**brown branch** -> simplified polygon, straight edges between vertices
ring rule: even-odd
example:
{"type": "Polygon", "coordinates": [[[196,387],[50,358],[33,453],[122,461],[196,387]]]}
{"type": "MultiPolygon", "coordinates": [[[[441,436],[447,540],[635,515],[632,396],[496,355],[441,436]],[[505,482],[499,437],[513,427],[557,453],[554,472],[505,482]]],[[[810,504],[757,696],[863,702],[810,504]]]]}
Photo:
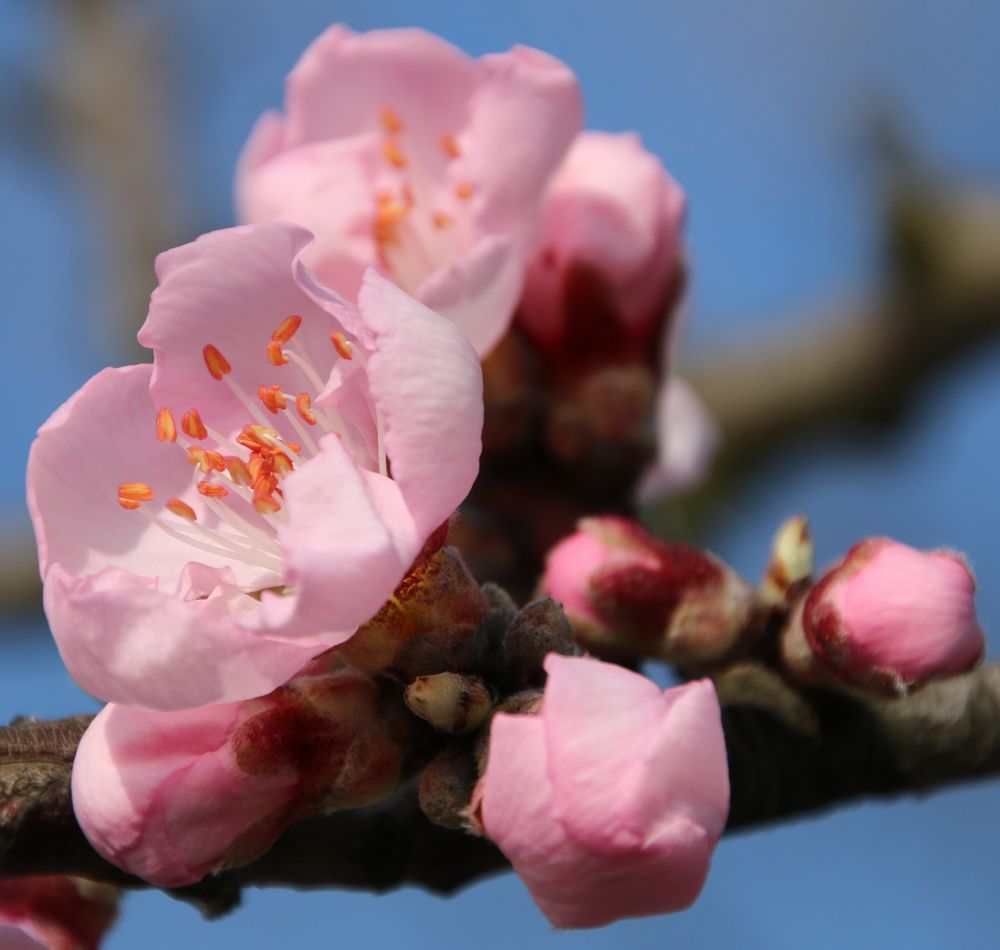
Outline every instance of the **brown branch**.
{"type": "MultiPolygon", "coordinates": [[[[729,755],[732,790],[731,831],[791,818],[864,797],[910,794],[1000,773],[1000,665],[991,665],[965,676],[936,683],[905,699],[884,699],[823,692],[797,693],[767,667],[749,663],[731,668],[718,681],[729,755]]],[[[338,887],[382,891],[409,884],[446,894],[506,866],[502,855],[486,841],[432,825],[421,814],[409,789],[380,806],[314,818],[294,824],[268,853],[253,863],[170,893],[197,904],[209,915],[225,912],[237,904],[242,886],[338,887]]],[[[68,786],[72,754],[88,718],[76,717],[51,723],[23,721],[0,730],[0,877],[62,872],[139,888],[147,885],[109,865],[90,849],[73,818],[68,786]]]]}

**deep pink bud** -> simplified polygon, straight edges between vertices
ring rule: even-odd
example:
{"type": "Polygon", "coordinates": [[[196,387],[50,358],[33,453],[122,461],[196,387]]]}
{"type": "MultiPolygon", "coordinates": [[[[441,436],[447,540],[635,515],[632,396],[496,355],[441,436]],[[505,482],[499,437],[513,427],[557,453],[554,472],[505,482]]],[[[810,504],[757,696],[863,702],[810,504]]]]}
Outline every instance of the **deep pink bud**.
{"type": "Polygon", "coordinates": [[[176,711],[155,711],[110,704],[96,717],[81,740],[74,763],[72,782],[73,804],[79,824],[96,850],[110,862],[159,886],[178,886],[196,881],[213,871],[246,863],[265,851],[292,820],[315,811],[369,804],[393,790],[399,778],[401,755],[379,716],[377,686],[365,677],[345,670],[323,676],[302,677],[259,699],[176,711]]]}
{"type": "Polygon", "coordinates": [[[982,657],[985,644],[974,606],[975,581],[967,564],[959,554],[945,550],[923,552],[883,537],[857,543],[840,564],[828,571],[809,593],[784,639],[783,650],[787,664],[804,675],[833,674],[841,681],[903,693],[931,678],[955,675],[971,669],[982,657]]]}
{"type": "Polygon", "coordinates": [[[549,677],[539,714],[494,716],[487,769],[474,797],[487,835],[503,850],[549,920],[557,927],[594,927],[623,918],[680,910],[692,904],[701,890],[728,813],[729,783],[719,705],[712,683],[702,680],[664,691],[644,677],[609,663],[550,654],[545,664],[549,677]]]}
{"type": "Polygon", "coordinates": [[[101,938],[117,916],[117,888],[69,877],[52,875],[0,880],[0,947],[4,950],[98,950],[101,938]]]}
{"type": "Polygon", "coordinates": [[[528,275],[518,315],[519,324],[543,349],[584,358],[630,350],[632,355],[648,350],[665,323],[672,286],[678,278],[685,200],[683,192],[655,156],[644,149],[637,134],[580,133],[549,186],[543,208],[542,239],[528,275]]]}
{"type": "Polygon", "coordinates": [[[679,663],[709,663],[723,657],[750,628],[756,605],[754,589],[714,556],[683,544],[658,541],[634,520],[609,516],[581,519],[578,531],[549,551],[542,583],[543,590],[561,602],[579,641],[593,651],[613,656],[660,656],[679,663]]]}

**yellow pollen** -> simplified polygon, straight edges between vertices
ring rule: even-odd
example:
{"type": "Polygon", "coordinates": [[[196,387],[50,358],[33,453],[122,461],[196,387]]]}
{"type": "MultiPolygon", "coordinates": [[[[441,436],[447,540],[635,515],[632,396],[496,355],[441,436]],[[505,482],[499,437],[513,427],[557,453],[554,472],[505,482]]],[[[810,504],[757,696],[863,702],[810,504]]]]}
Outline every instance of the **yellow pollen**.
{"type": "Polygon", "coordinates": [[[206,479],[197,483],[197,489],[199,493],[206,497],[215,498],[222,498],[229,494],[228,490],[223,486],[209,481],[206,479]]]}
{"type": "Polygon", "coordinates": [[[225,456],[225,462],[228,473],[235,484],[244,487],[250,486],[252,480],[250,472],[243,460],[235,456],[225,456]]]}
{"type": "Polygon", "coordinates": [[[271,340],[276,343],[282,345],[288,342],[294,335],[302,324],[302,317],[294,314],[285,318],[273,332],[271,336],[271,340]]]}
{"type": "Polygon", "coordinates": [[[433,213],[432,219],[434,226],[437,230],[445,230],[451,227],[454,223],[454,219],[449,213],[437,211],[433,213]]]}
{"type": "Polygon", "coordinates": [[[458,198],[462,200],[467,200],[472,196],[473,190],[472,184],[466,181],[458,184],[455,190],[455,193],[458,198]]]}
{"type": "Polygon", "coordinates": [[[203,474],[207,474],[213,471],[221,472],[226,470],[225,462],[223,458],[219,453],[196,446],[193,446],[188,449],[187,459],[190,463],[197,466],[203,474]]]}
{"type": "Polygon", "coordinates": [[[169,409],[165,408],[161,408],[158,412],[156,418],[156,430],[157,438],[162,442],[166,441],[175,442],[177,435],[175,421],[169,409]]]}
{"type": "Polygon", "coordinates": [[[140,502],[153,500],[155,496],[153,490],[146,482],[128,482],[119,484],[117,499],[122,508],[133,510],[139,507],[140,502]]]}
{"type": "Polygon", "coordinates": [[[231,366],[216,346],[209,344],[203,348],[203,357],[207,368],[211,376],[216,380],[220,380],[231,372],[231,366]]]}
{"type": "Polygon", "coordinates": [[[278,366],[283,365],[289,362],[288,358],[284,353],[279,343],[271,339],[267,346],[267,355],[269,362],[273,365],[278,366]]]}
{"type": "Polygon", "coordinates": [[[453,159],[458,158],[461,153],[457,140],[451,134],[446,134],[441,137],[440,142],[442,148],[446,155],[453,159]]]}
{"type": "Polygon", "coordinates": [[[403,128],[403,124],[397,113],[392,109],[388,107],[383,107],[379,112],[379,117],[386,132],[391,135],[398,134],[403,128]]]}
{"type": "Polygon", "coordinates": [[[166,502],[165,507],[174,514],[188,521],[193,522],[197,520],[196,513],[192,507],[180,499],[176,498],[172,498],[166,502]]]}
{"type": "Polygon", "coordinates": [[[397,141],[393,139],[389,139],[384,143],[382,148],[385,159],[393,166],[399,168],[405,167],[407,163],[407,159],[397,141]]]}
{"type": "Polygon", "coordinates": [[[197,410],[191,409],[182,416],[181,428],[188,437],[198,440],[204,440],[207,436],[207,430],[197,410]]]}
{"type": "Polygon", "coordinates": [[[341,331],[335,331],[331,333],[331,341],[338,354],[345,360],[353,360],[353,348],[345,336],[341,331]]]}
{"type": "Polygon", "coordinates": [[[309,394],[304,392],[298,395],[295,401],[296,409],[300,417],[309,425],[317,425],[317,420],[315,415],[311,409],[311,398],[309,394]]]}
{"type": "Polygon", "coordinates": [[[287,407],[287,402],[283,394],[279,385],[274,385],[269,387],[262,386],[258,388],[257,395],[264,405],[272,414],[276,414],[287,407]]]}

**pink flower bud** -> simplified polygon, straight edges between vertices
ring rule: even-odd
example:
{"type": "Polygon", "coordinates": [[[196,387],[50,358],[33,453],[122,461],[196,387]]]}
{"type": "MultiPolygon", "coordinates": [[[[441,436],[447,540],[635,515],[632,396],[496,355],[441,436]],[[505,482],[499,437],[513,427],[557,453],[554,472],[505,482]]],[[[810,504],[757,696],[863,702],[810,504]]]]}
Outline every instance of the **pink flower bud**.
{"type": "Polygon", "coordinates": [[[729,783],[718,699],[710,681],[697,681],[664,692],[643,676],[597,660],[552,655],[545,661],[549,676],[541,708],[536,716],[498,714],[493,720],[488,765],[477,795],[485,831],[504,852],[546,916],[556,927],[595,927],[623,918],[680,910],[692,904],[700,892],[728,813],[729,783]]]}
{"type": "Polygon", "coordinates": [[[293,819],[317,810],[368,804],[389,793],[399,779],[400,753],[379,722],[376,685],[358,674],[343,671],[325,676],[300,678],[260,699],[177,711],[154,711],[109,704],[95,719],[80,742],[73,769],[72,794],[77,819],[94,848],[110,862],[159,886],[177,886],[197,881],[210,872],[247,863],[267,849],[293,819]]]}
{"type": "Polygon", "coordinates": [[[117,915],[117,888],[70,877],[52,875],[0,880],[0,946],[6,950],[97,950],[102,937],[117,915]]]}
{"type": "Polygon", "coordinates": [[[856,544],[840,564],[828,571],[810,591],[784,639],[783,652],[787,664],[802,675],[831,675],[848,683],[903,693],[931,678],[954,675],[970,670],[982,657],[985,645],[974,607],[975,581],[963,557],[948,550],[923,552],[882,537],[856,544]]]}
{"type": "Polygon", "coordinates": [[[541,587],[561,602],[579,641],[593,651],[612,656],[660,656],[679,663],[710,663],[723,657],[750,628],[757,604],[753,588],[715,557],[683,544],[658,541],[637,523],[625,518],[609,516],[581,519],[578,531],[557,545],[548,555],[541,587]]]}
{"type": "Polygon", "coordinates": [[[549,186],[543,208],[542,236],[536,256],[530,266],[518,316],[519,324],[542,348],[585,359],[621,349],[633,355],[650,351],[664,324],[672,289],[676,291],[685,205],[684,194],[656,157],[644,149],[637,134],[587,133],[579,134],[549,186]]]}

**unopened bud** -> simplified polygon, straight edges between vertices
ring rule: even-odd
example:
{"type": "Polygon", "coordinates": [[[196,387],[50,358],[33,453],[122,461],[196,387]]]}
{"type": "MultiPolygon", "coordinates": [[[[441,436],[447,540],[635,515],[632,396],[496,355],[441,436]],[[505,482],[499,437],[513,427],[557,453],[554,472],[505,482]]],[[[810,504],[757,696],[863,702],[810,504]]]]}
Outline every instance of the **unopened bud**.
{"type": "Polygon", "coordinates": [[[984,653],[984,636],[977,619],[974,602],[975,583],[969,567],[960,555],[946,550],[923,552],[885,538],[865,540],[852,548],[842,562],[826,573],[807,595],[782,637],[782,656],[788,669],[806,681],[835,682],[902,695],[929,679],[961,674],[976,665],[984,653]]]}
{"type": "Polygon", "coordinates": [[[481,829],[469,816],[469,807],[478,778],[475,755],[470,743],[466,741],[450,746],[435,757],[425,768],[421,775],[418,788],[418,798],[421,809],[429,820],[444,827],[481,833],[481,829]]]}
{"type": "Polygon", "coordinates": [[[794,516],[783,522],[775,536],[772,546],[772,551],[762,587],[762,596],[765,602],[777,606],[788,603],[813,574],[815,562],[815,547],[807,519],[803,516],[794,516]]]}
{"type": "Polygon", "coordinates": [[[440,731],[452,734],[473,732],[481,726],[492,710],[492,699],[485,685],[477,678],[449,672],[418,677],[407,688],[404,694],[404,701],[413,713],[424,719],[440,731]]]}
{"type": "Polygon", "coordinates": [[[16,950],[97,950],[103,936],[116,919],[119,892],[117,888],[79,878],[57,875],[39,875],[0,880],[0,947],[16,950]]]}
{"type": "Polygon", "coordinates": [[[755,590],[719,559],[683,544],[660,542],[634,521],[619,517],[583,518],[578,531],[555,547],[548,555],[542,588],[562,603],[578,640],[591,651],[606,656],[636,658],[655,656],[677,663],[697,665],[718,662],[754,633],[759,604],[755,590]]]}
{"type": "Polygon", "coordinates": [[[502,674],[505,680],[513,688],[518,690],[527,687],[540,687],[544,684],[546,675],[542,664],[547,654],[555,652],[564,655],[573,655],[576,651],[572,628],[564,612],[554,599],[547,596],[534,601],[521,609],[509,625],[503,642],[502,659],[502,674]]]}

